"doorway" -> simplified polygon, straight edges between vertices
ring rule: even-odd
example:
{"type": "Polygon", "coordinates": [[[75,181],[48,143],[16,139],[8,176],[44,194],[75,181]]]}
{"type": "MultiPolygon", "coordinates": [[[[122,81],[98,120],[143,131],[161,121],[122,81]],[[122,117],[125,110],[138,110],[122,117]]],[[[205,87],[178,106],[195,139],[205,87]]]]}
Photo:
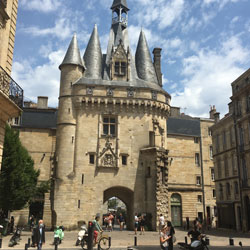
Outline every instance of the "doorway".
{"type": "Polygon", "coordinates": [[[181,227],[182,225],[182,206],[181,195],[177,194],[173,194],[171,197],[171,219],[173,226],[177,227],[181,227]]]}

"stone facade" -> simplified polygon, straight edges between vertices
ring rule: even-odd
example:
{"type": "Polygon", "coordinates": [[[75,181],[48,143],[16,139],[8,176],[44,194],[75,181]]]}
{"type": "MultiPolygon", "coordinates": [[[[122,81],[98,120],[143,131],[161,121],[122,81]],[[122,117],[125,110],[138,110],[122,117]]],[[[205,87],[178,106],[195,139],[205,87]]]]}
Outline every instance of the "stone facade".
{"type": "Polygon", "coordinates": [[[200,217],[202,220],[205,219],[208,226],[216,227],[216,212],[215,185],[213,175],[213,161],[210,154],[210,149],[212,145],[212,139],[209,133],[209,129],[214,123],[214,119],[208,119],[194,118],[179,114],[181,113],[175,111],[176,108],[172,108],[171,112],[171,116],[168,121],[168,133],[167,137],[169,153],[169,157],[171,163],[169,167],[169,198],[168,196],[169,204],[170,218],[174,225],[179,226],[187,226],[188,220],[190,228],[192,226],[192,222],[196,217],[200,217]]]}
{"type": "Polygon", "coordinates": [[[249,117],[250,103],[250,70],[248,70],[244,73],[232,83],[232,92],[231,103],[229,103],[229,111],[224,118],[220,120],[218,114],[216,118],[217,123],[212,128],[213,138],[214,158],[216,178],[217,202],[218,206],[219,226],[223,228],[233,228],[238,230],[249,231],[250,227],[250,220],[249,185],[250,157],[249,153],[250,141],[250,121],[249,117]]]}
{"type": "Polygon", "coordinates": [[[6,1],[2,0],[0,2],[0,168],[1,170],[2,157],[4,138],[6,121],[11,117],[15,117],[20,115],[21,110],[10,98],[10,83],[12,80],[9,76],[11,72],[13,55],[15,35],[17,14],[18,0],[10,0],[6,1]]]}

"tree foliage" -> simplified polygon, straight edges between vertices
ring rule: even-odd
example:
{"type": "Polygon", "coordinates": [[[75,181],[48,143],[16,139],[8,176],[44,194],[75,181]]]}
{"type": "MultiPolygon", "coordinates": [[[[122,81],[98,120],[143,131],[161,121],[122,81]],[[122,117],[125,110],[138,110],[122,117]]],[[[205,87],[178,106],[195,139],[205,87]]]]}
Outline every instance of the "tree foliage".
{"type": "MultiPolygon", "coordinates": [[[[22,145],[19,138],[19,133],[8,126],[6,126],[4,145],[3,153],[2,166],[0,177],[0,207],[4,211],[10,211],[22,209],[39,191],[39,186],[37,189],[37,184],[39,175],[39,171],[34,169],[34,163],[28,152],[22,145]]],[[[44,188],[42,186],[42,192],[44,192],[44,188]]]]}

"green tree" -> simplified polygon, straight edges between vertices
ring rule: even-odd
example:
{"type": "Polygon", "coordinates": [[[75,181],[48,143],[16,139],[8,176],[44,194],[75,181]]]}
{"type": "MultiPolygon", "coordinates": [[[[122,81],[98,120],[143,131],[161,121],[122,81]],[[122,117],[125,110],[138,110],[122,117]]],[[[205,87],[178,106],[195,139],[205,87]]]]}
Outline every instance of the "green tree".
{"type": "Polygon", "coordinates": [[[42,188],[37,186],[39,171],[34,169],[34,163],[28,152],[22,145],[19,138],[19,133],[7,125],[6,128],[3,153],[2,166],[0,177],[0,207],[4,212],[10,211],[17,210],[21,209],[40,192],[46,192],[44,183],[42,183],[42,188]]]}

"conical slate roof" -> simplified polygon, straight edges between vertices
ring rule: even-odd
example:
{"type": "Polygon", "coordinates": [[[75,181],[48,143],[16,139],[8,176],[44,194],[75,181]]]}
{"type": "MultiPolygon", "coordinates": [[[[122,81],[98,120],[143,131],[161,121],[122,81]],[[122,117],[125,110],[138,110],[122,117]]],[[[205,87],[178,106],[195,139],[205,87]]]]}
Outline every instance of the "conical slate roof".
{"type": "Polygon", "coordinates": [[[124,39],[122,31],[121,23],[119,23],[118,26],[116,34],[115,41],[114,45],[117,46],[120,44],[120,41],[121,39],[124,44],[124,39]]]}
{"type": "Polygon", "coordinates": [[[118,6],[123,5],[121,6],[125,7],[128,11],[129,9],[127,5],[127,1],[125,0],[114,0],[112,5],[111,8],[112,9],[118,6]]]}
{"type": "Polygon", "coordinates": [[[153,65],[151,55],[149,49],[144,32],[142,31],[141,31],[138,43],[135,57],[137,73],[139,78],[143,79],[143,80],[151,82],[158,83],[154,66],[153,65]]]}
{"type": "Polygon", "coordinates": [[[91,35],[89,42],[85,51],[84,57],[84,61],[87,69],[86,70],[85,77],[95,79],[101,79],[102,77],[102,54],[99,37],[97,29],[97,28],[96,24],[91,35]]]}
{"type": "Polygon", "coordinates": [[[59,67],[60,70],[63,65],[73,64],[74,65],[78,65],[84,68],[85,68],[84,62],[82,61],[79,48],[78,46],[77,37],[75,33],[74,35],[69,46],[63,61],[59,67]]]}

